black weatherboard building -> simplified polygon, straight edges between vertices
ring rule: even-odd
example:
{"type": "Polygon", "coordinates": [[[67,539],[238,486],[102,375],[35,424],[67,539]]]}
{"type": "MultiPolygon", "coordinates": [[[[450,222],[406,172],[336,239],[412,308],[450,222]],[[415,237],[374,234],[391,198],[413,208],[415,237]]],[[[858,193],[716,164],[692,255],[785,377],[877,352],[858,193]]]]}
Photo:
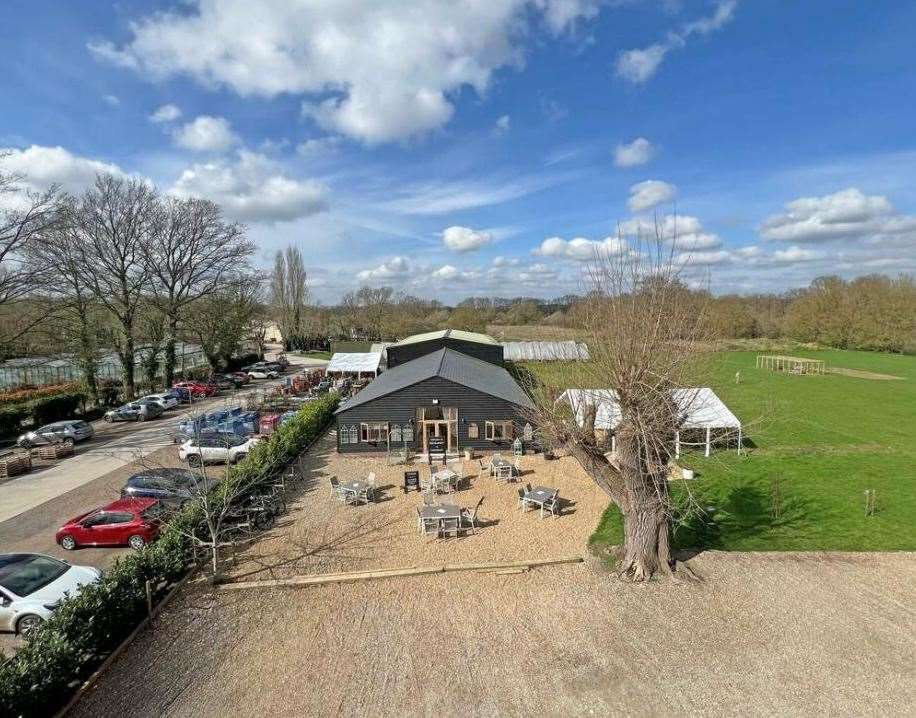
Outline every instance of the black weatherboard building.
{"type": "Polygon", "coordinates": [[[501,366],[504,360],[503,346],[488,335],[458,330],[447,329],[408,337],[387,347],[387,365],[389,369],[408,362],[433,352],[445,348],[501,366]]]}
{"type": "MultiPolygon", "coordinates": [[[[491,362],[450,347],[440,347],[404,362],[391,367],[336,410],[339,452],[376,452],[406,448],[418,453],[455,453],[468,448],[482,450],[507,448],[527,423],[523,410],[532,407],[531,400],[501,364],[501,347],[487,336],[483,352],[495,357],[492,346],[500,349],[500,362],[491,362]]],[[[426,343],[405,341],[405,347],[426,343]]],[[[468,344],[482,344],[464,339],[456,340],[468,344]]],[[[470,351],[479,351],[479,347],[473,346],[470,351]]]]}

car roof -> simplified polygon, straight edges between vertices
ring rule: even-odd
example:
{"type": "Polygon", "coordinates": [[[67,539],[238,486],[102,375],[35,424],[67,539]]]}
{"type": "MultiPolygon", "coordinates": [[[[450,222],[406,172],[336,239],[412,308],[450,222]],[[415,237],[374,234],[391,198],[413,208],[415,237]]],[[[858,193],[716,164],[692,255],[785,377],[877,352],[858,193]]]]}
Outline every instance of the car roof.
{"type": "Polygon", "coordinates": [[[128,511],[137,512],[142,511],[158,503],[158,499],[146,498],[122,498],[98,509],[91,513],[102,512],[128,511]]]}
{"type": "Polygon", "coordinates": [[[129,482],[133,480],[156,478],[176,479],[183,478],[192,478],[196,475],[188,469],[163,467],[150,469],[146,471],[139,472],[129,477],[127,480],[129,482]]]}
{"type": "Polygon", "coordinates": [[[0,554],[0,569],[19,562],[27,558],[39,556],[46,558],[54,558],[59,561],[61,560],[41,553],[18,552],[20,553],[8,553],[0,554]]]}

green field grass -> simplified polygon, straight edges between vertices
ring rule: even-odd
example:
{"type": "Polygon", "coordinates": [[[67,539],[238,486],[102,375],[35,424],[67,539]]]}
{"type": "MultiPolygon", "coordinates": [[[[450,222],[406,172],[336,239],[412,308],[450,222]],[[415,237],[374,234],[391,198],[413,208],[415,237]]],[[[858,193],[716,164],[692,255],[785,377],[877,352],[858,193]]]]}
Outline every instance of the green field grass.
{"type": "MultiPolygon", "coordinates": [[[[708,511],[677,526],[673,540],[678,548],[712,548],[747,551],[768,550],[916,550],[916,357],[841,351],[796,351],[792,354],[827,360],[827,365],[902,377],[898,381],[860,378],[830,374],[823,376],[791,376],[755,369],[755,352],[724,352],[716,356],[706,380],[744,424],[748,453],[739,457],[734,450],[714,452],[708,459],[700,453],[682,454],[681,464],[695,469],[699,478],[688,484],[693,497],[708,511]],[[864,491],[876,490],[877,513],[865,517],[864,491]],[[779,479],[779,517],[774,516],[774,483],[779,479]],[[734,381],[740,370],[740,384],[734,381]]],[[[594,542],[621,543],[621,515],[611,504],[593,537],[594,542]]],[[[528,365],[536,373],[563,374],[563,365],[528,365]]],[[[674,498],[684,500],[685,481],[672,484],[674,498]]]]}
{"type": "Polygon", "coordinates": [[[315,359],[320,359],[329,360],[332,356],[331,352],[315,351],[309,351],[305,352],[301,351],[292,352],[298,356],[315,359]]]}

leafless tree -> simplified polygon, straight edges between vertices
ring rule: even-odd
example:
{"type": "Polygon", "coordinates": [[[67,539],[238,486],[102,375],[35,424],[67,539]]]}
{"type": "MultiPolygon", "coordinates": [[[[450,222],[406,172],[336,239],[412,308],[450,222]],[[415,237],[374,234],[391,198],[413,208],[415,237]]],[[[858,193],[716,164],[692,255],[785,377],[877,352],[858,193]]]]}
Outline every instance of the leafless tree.
{"type": "Polygon", "coordinates": [[[125,397],[129,399],[135,396],[135,375],[136,322],[138,309],[150,282],[149,264],[146,260],[146,249],[152,240],[157,194],[153,188],[139,180],[117,178],[110,175],[99,175],[94,186],[85,192],[79,200],[71,205],[71,211],[67,219],[76,240],[75,245],[79,252],[78,265],[82,280],[92,292],[96,301],[107,309],[116,320],[117,328],[110,339],[121,362],[125,397]]]}
{"type": "Polygon", "coordinates": [[[186,326],[200,344],[212,368],[216,370],[237,352],[251,332],[252,325],[259,321],[263,308],[262,298],[264,278],[256,272],[225,277],[221,287],[215,291],[198,299],[191,305],[185,321],[186,326]]]}
{"type": "Polygon", "coordinates": [[[302,335],[306,309],[309,299],[308,277],[301,252],[297,247],[289,246],[284,250],[276,252],[273,272],[270,281],[271,301],[277,322],[284,339],[302,335]]]}
{"type": "Polygon", "coordinates": [[[390,287],[377,287],[363,286],[355,291],[347,293],[343,298],[341,304],[350,329],[359,334],[366,333],[370,339],[382,340],[386,317],[391,309],[394,290],[390,287]]]}
{"type": "Polygon", "coordinates": [[[166,386],[171,386],[175,372],[176,346],[182,314],[187,307],[201,297],[214,292],[246,267],[248,257],[254,252],[254,245],[246,239],[244,227],[238,224],[227,222],[216,204],[206,200],[166,198],[158,203],[154,215],[154,223],[145,257],[148,272],[152,279],[154,302],[164,316],[165,326],[163,361],[163,375],[166,386]]]}
{"type": "MultiPolygon", "coordinates": [[[[0,172],[0,309],[6,310],[35,291],[39,279],[49,267],[29,260],[28,249],[47,231],[58,221],[57,203],[59,198],[57,188],[53,187],[42,193],[27,192],[21,187],[22,177],[0,172]]],[[[4,321],[0,350],[5,350],[47,315],[41,312],[30,312],[23,321],[4,321]]]]}
{"type": "Polygon", "coordinates": [[[686,292],[668,242],[655,239],[613,256],[596,256],[587,277],[592,289],[583,301],[581,330],[585,335],[592,360],[562,377],[562,385],[539,382],[531,386],[537,408],[531,415],[548,442],[565,448],[620,509],[623,516],[625,541],[619,567],[620,575],[635,581],[646,580],[659,570],[670,574],[675,568],[670,547],[671,524],[676,512],[669,493],[669,461],[674,455],[675,434],[683,419],[685,397],[675,402],[671,390],[696,385],[702,351],[703,308],[694,302],[683,302],[686,292]],[[563,389],[577,387],[613,391],[621,417],[613,430],[617,453],[612,456],[595,426],[596,416],[604,400],[600,394],[589,395],[574,408],[556,401],[563,389]]]}

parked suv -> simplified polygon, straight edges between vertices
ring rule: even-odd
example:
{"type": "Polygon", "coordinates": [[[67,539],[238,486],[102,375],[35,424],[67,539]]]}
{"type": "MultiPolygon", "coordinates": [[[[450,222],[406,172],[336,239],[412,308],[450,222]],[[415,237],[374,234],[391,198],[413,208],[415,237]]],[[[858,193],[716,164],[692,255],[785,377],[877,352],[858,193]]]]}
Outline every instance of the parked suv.
{"type": "Polygon", "coordinates": [[[82,586],[95,582],[101,577],[101,570],[92,567],[74,566],[47,555],[32,553],[0,554],[0,630],[15,632],[28,637],[44,620],[49,618],[56,607],[65,597],[78,594],[82,586]]]}
{"type": "Polygon", "coordinates": [[[166,392],[158,394],[151,394],[143,397],[139,400],[157,404],[162,407],[164,411],[172,409],[179,405],[179,400],[178,396],[169,392],[166,392]]]}
{"type": "Polygon", "coordinates": [[[134,549],[139,549],[157,538],[159,533],[160,513],[160,506],[157,500],[149,498],[126,498],[78,516],[65,523],[56,533],[56,541],[65,551],[84,546],[129,546],[134,549]]]}
{"type": "Polygon", "coordinates": [[[74,443],[90,439],[94,436],[94,430],[90,423],[80,420],[67,420],[46,425],[25,433],[18,437],[16,444],[23,448],[53,443],[68,441],[74,443]]]}
{"type": "Polygon", "coordinates": [[[280,372],[278,366],[264,363],[259,363],[243,368],[243,369],[248,375],[250,377],[254,379],[272,379],[278,377],[280,372]]]}
{"type": "Polygon", "coordinates": [[[105,413],[104,418],[106,422],[125,421],[143,421],[161,416],[164,411],[161,405],[152,401],[139,400],[129,403],[105,413]]]}
{"type": "Polygon", "coordinates": [[[187,469],[175,468],[158,468],[142,472],[129,477],[120,492],[122,498],[149,498],[158,500],[170,506],[181,506],[196,496],[197,481],[199,477],[187,469]]]}
{"type": "Polygon", "coordinates": [[[179,458],[183,461],[187,461],[190,467],[198,467],[205,463],[236,463],[244,458],[260,439],[256,437],[246,437],[224,432],[213,434],[203,434],[187,441],[179,447],[179,458]]]}

